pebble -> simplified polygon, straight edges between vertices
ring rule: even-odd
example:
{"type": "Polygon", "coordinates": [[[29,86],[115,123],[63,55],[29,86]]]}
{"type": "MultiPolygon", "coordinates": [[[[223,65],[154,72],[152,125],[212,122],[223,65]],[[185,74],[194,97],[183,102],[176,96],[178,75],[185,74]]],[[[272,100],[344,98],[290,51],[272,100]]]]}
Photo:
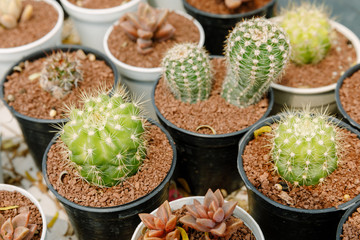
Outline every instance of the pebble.
{"type": "Polygon", "coordinates": [[[55,117],[57,113],[56,110],[52,109],[51,109],[49,113],[50,117],[55,117]]]}

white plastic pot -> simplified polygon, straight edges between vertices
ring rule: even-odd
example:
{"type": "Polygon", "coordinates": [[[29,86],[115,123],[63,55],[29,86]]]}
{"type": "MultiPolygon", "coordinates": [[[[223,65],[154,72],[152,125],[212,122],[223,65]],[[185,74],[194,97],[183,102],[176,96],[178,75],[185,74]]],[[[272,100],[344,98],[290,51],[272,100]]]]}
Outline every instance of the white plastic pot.
{"type": "Polygon", "coordinates": [[[60,0],[62,5],[67,13],[71,18],[79,35],[81,42],[81,44],[98,50],[104,53],[103,44],[103,39],[106,32],[108,28],[124,14],[128,12],[136,11],[139,3],[147,0],[132,0],[128,2],[118,6],[110,8],[100,9],[92,9],[80,7],[71,3],[67,0],[60,0]]]}
{"type": "MultiPolygon", "coordinates": [[[[256,239],[257,240],[265,240],[264,236],[259,226],[255,220],[244,210],[238,206],[237,205],[233,213],[234,216],[242,220],[247,227],[251,230],[256,239]]],[[[170,206],[172,210],[176,210],[181,208],[181,207],[185,205],[189,205],[193,204],[194,199],[195,199],[202,203],[205,197],[201,196],[196,196],[194,197],[187,197],[178,199],[171,202],[170,201],[170,206]]],[[[142,222],[136,228],[132,237],[131,240],[138,240],[141,235],[142,231],[145,226],[142,222]]],[[[155,215],[157,209],[153,211],[152,210],[151,214],[155,215]]]]}
{"type": "MultiPolygon", "coordinates": [[[[107,31],[104,38],[103,42],[105,53],[115,64],[119,72],[122,76],[122,81],[128,88],[131,93],[138,97],[141,97],[141,101],[144,102],[144,107],[146,111],[146,115],[154,119],[157,119],[154,109],[151,103],[151,91],[154,86],[156,81],[160,78],[162,70],[161,67],[151,68],[146,68],[133,66],[120,61],[110,52],[108,45],[108,39],[114,27],[119,22],[115,22],[107,31]]],[[[181,11],[175,11],[176,13],[185,17],[190,20],[195,24],[199,31],[200,35],[198,46],[201,47],[204,45],[205,40],[205,36],[204,31],[202,27],[198,21],[188,14],[181,11]]]]}
{"type": "Polygon", "coordinates": [[[61,43],[61,37],[62,29],[64,18],[64,13],[62,7],[56,1],[52,0],[40,0],[47,3],[51,5],[55,8],[58,13],[58,19],[56,24],[51,31],[41,38],[35,41],[21,46],[9,48],[0,48],[0,79],[2,79],[4,75],[7,71],[12,65],[23,57],[36,51],[43,48],[55,46],[61,43]]]}
{"type": "MultiPolygon", "coordinates": [[[[327,108],[330,113],[336,113],[337,111],[336,103],[335,98],[335,91],[336,83],[326,86],[314,88],[298,88],[290,87],[275,83],[272,83],[271,86],[273,88],[275,97],[274,111],[278,112],[282,109],[284,105],[291,108],[302,108],[305,106],[309,105],[311,108],[319,110],[327,108]]],[[[360,41],[358,37],[349,29],[343,25],[337,22],[331,20],[330,23],[332,27],[343,35],[350,40],[356,52],[356,63],[360,63],[360,41]]],[[[277,22],[281,21],[281,17],[276,17],[271,19],[277,22]]]]}
{"type": "Polygon", "coordinates": [[[43,227],[42,234],[40,240],[44,240],[46,239],[47,225],[47,224],[44,212],[40,204],[36,198],[31,194],[27,191],[22,188],[14,186],[15,185],[5,184],[0,184],[0,190],[12,192],[16,192],[15,191],[20,193],[31,201],[38,209],[40,213],[42,220],[43,224],[42,229],[43,227]]]}
{"type": "Polygon", "coordinates": [[[152,6],[156,8],[165,8],[173,10],[179,10],[185,12],[185,10],[182,3],[182,0],[148,0],[149,4],[152,6]]]}

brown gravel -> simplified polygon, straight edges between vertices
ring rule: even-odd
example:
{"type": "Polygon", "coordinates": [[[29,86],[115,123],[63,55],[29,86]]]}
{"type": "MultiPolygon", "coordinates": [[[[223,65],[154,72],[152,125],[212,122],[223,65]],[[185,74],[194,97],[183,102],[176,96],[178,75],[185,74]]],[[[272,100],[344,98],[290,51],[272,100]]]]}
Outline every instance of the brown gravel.
{"type": "Polygon", "coordinates": [[[356,71],[351,77],[344,79],[343,83],[340,89],[339,90],[340,101],[343,107],[346,112],[355,122],[360,123],[360,110],[359,112],[360,104],[360,94],[359,90],[360,82],[360,71],[356,71]]]}
{"type": "Polygon", "coordinates": [[[96,0],[67,0],[71,3],[80,7],[94,9],[102,9],[115,7],[126,3],[132,1],[130,0],[100,0],[102,1],[96,0]]]}
{"type": "Polygon", "coordinates": [[[360,208],[357,208],[356,210],[348,219],[344,224],[343,227],[343,231],[341,237],[342,240],[352,240],[359,239],[360,237],[360,208]]]}

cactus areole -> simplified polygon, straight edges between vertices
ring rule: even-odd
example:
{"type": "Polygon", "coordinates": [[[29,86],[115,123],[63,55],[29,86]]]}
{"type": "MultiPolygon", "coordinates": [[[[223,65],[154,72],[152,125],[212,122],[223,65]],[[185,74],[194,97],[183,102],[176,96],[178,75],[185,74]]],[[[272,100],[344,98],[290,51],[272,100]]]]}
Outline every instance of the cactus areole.
{"type": "Polygon", "coordinates": [[[287,113],[282,116],[277,126],[273,131],[274,135],[272,149],[272,158],[275,165],[275,169],[281,176],[281,177],[295,185],[315,185],[324,181],[325,178],[337,168],[339,155],[338,150],[340,148],[338,143],[339,133],[336,127],[332,123],[328,121],[328,117],[324,114],[304,112],[305,113],[287,113]]]}
{"type": "Polygon", "coordinates": [[[118,91],[111,97],[104,93],[100,94],[99,96],[86,98],[83,109],[72,108],[70,111],[70,120],[63,128],[61,132],[61,139],[65,144],[68,150],[69,159],[73,162],[79,171],[80,175],[91,184],[102,187],[110,187],[120,183],[130,176],[136,173],[146,155],[146,151],[144,135],[145,130],[144,121],[140,116],[141,111],[137,104],[128,101],[125,95],[118,91]]]}

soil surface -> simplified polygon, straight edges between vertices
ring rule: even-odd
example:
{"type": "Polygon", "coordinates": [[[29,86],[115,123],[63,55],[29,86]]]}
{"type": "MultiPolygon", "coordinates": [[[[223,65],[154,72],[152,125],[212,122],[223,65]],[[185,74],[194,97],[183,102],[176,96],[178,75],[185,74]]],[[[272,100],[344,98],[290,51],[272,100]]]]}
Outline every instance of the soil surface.
{"type": "Polygon", "coordinates": [[[202,128],[196,131],[197,127],[203,125],[211,126],[215,130],[217,134],[223,134],[238,131],[250,126],[260,119],[264,115],[268,108],[269,104],[267,98],[263,98],[260,102],[255,105],[250,106],[246,108],[240,108],[228,103],[220,96],[221,92],[222,83],[226,74],[225,58],[216,58],[211,61],[213,68],[214,80],[212,90],[210,96],[207,100],[192,104],[188,103],[184,103],[176,99],[175,98],[167,87],[164,80],[161,78],[156,88],[155,95],[155,103],[160,112],[168,121],[181,128],[194,132],[208,134],[212,134],[211,130],[207,128],[202,128]]]}
{"type": "Polygon", "coordinates": [[[170,144],[165,134],[157,127],[154,125],[149,127],[147,155],[139,171],[135,174],[119,185],[108,188],[102,188],[93,186],[80,178],[76,170],[68,159],[62,155],[63,149],[59,143],[54,144],[51,148],[48,154],[47,167],[47,174],[50,182],[56,191],[61,195],[71,201],[80,205],[95,207],[105,207],[116,206],[131,202],[149,193],[161,183],[168,173],[172,164],[173,152],[170,144]],[[68,173],[61,178],[61,173],[65,171],[68,173]]]}
{"type": "Polygon", "coordinates": [[[17,208],[9,210],[0,211],[0,215],[1,213],[5,218],[6,219],[15,217],[19,212],[19,208],[24,207],[28,208],[30,212],[30,215],[29,224],[35,224],[37,225],[37,229],[35,234],[32,239],[33,240],[40,240],[43,227],[42,223],[43,224],[40,212],[33,202],[32,203],[29,199],[18,192],[12,192],[0,190],[0,207],[16,206],[20,206],[17,208]]]}
{"type": "Polygon", "coordinates": [[[343,107],[346,112],[355,122],[360,123],[360,93],[359,89],[360,79],[360,71],[356,71],[351,77],[344,79],[343,83],[340,89],[339,90],[340,101],[343,107]]]}
{"type": "Polygon", "coordinates": [[[341,237],[342,240],[352,240],[359,239],[360,237],[360,208],[357,208],[356,210],[348,219],[344,224],[343,227],[343,231],[341,237]]]}
{"type": "Polygon", "coordinates": [[[224,0],[187,0],[188,3],[196,8],[205,12],[208,12],[216,14],[235,14],[248,12],[253,11],[264,6],[270,2],[272,1],[270,0],[253,0],[245,1],[237,8],[232,10],[226,7],[224,0]]]}
{"type": "MultiPolygon", "coordinates": [[[[67,113],[65,106],[74,105],[78,107],[82,106],[81,97],[83,92],[88,93],[94,92],[100,88],[110,89],[114,84],[114,74],[109,66],[102,60],[97,60],[93,61],[89,59],[89,55],[84,57],[77,57],[81,64],[80,68],[83,73],[83,81],[79,82],[78,87],[74,89],[62,99],[55,99],[52,95],[41,88],[39,82],[39,78],[33,80],[29,80],[29,76],[35,73],[40,73],[42,69],[45,58],[41,58],[31,62],[26,62],[22,71],[21,72],[15,71],[9,76],[7,76],[7,82],[4,83],[4,96],[10,106],[23,115],[41,119],[57,119],[66,118],[65,114],[67,113]],[[54,117],[50,116],[50,110],[56,110],[57,113],[54,117]]],[[[77,56],[75,51],[71,53],[73,57],[77,56]]]]}
{"type": "MultiPolygon", "coordinates": [[[[167,21],[176,29],[173,37],[170,39],[164,41],[158,42],[157,41],[153,43],[153,51],[145,55],[138,52],[136,49],[137,46],[135,42],[129,39],[125,32],[121,29],[119,25],[115,25],[112,31],[109,36],[108,41],[108,46],[110,51],[114,56],[114,57],[127,64],[138,67],[150,68],[159,67],[162,59],[165,52],[176,44],[179,43],[191,42],[198,43],[200,39],[200,34],[198,29],[194,23],[190,20],[174,12],[170,12],[167,21]]],[[[120,21],[124,21],[123,17],[120,21]]]]}
{"type": "Polygon", "coordinates": [[[26,0],[22,2],[24,7],[27,4],[31,4],[33,7],[33,14],[31,18],[27,21],[19,23],[17,27],[10,29],[0,28],[0,48],[9,48],[16,47],[30,43],[41,38],[51,31],[56,24],[58,19],[58,13],[54,7],[46,3],[41,1],[36,1],[26,0]]]}
{"type": "Polygon", "coordinates": [[[132,1],[130,0],[100,0],[102,1],[96,0],[67,0],[71,3],[80,7],[94,9],[102,9],[115,7],[126,3],[132,1]]]}

